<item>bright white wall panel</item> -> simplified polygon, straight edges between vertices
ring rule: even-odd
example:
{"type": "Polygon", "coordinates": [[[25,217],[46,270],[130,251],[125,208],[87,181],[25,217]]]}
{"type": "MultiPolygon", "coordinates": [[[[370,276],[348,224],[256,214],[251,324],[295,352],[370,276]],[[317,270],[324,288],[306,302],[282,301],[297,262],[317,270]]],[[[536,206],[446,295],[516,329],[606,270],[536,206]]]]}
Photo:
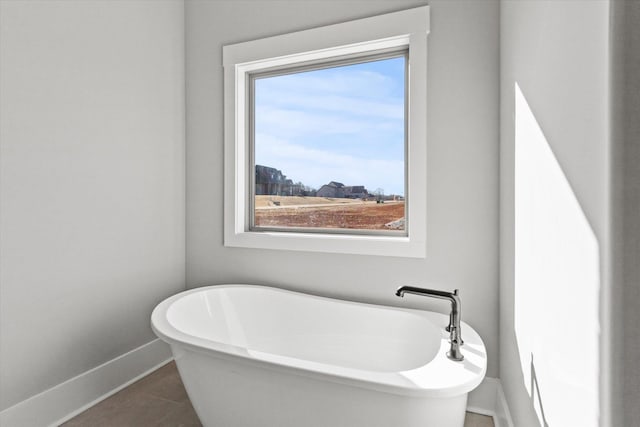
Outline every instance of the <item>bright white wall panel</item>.
{"type": "Polygon", "coordinates": [[[500,184],[501,188],[500,323],[500,375],[514,422],[518,426],[565,425],[600,426],[601,377],[602,337],[605,332],[603,290],[608,285],[607,276],[609,242],[609,175],[608,164],[609,136],[608,109],[609,47],[609,1],[501,1],[501,139],[500,184]]]}

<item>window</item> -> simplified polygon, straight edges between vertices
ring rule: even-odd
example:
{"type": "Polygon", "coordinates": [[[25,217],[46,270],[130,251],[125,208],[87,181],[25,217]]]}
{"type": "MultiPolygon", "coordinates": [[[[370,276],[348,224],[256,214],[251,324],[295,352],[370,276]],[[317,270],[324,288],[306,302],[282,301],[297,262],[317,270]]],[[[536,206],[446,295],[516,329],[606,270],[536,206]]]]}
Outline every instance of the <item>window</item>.
{"type": "Polygon", "coordinates": [[[426,40],[428,29],[428,6],[224,47],[225,93],[225,245],[230,246],[399,256],[424,257],[426,249],[426,40]]]}
{"type": "Polygon", "coordinates": [[[405,101],[406,49],[401,51],[332,63],[323,63],[320,68],[313,67],[250,75],[251,125],[251,150],[254,160],[250,169],[254,170],[251,230],[287,230],[378,234],[383,233],[405,235],[405,101]]]}

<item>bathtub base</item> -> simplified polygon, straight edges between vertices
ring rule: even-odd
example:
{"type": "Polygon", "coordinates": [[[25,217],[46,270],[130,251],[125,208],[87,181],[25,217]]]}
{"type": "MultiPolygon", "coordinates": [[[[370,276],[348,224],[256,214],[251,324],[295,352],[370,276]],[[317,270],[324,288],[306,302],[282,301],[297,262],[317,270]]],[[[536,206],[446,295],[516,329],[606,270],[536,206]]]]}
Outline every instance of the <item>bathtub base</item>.
{"type": "Polygon", "coordinates": [[[266,369],[246,361],[220,358],[172,346],[179,371],[195,410],[205,427],[430,427],[463,427],[466,407],[467,394],[445,398],[429,398],[402,396],[306,376],[301,372],[266,369]]]}

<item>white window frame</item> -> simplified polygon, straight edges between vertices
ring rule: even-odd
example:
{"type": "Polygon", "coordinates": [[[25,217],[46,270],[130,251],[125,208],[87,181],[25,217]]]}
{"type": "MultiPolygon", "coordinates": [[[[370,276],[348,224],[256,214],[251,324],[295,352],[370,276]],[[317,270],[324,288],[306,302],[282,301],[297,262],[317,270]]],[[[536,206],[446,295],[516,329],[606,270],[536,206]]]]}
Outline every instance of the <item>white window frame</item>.
{"type": "Polygon", "coordinates": [[[423,258],[426,254],[426,214],[427,62],[427,35],[429,31],[429,6],[417,8],[227,46],[223,46],[224,92],[225,181],[224,186],[224,246],[237,247],[423,258]],[[250,179],[254,179],[255,173],[250,170],[249,89],[250,73],[281,67],[291,67],[349,56],[355,56],[403,47],[408,49],[407,99],[407,155],[405,160],[407,189],[405,210],[407,235],[403,236],[285,231],[250,231],[250,179]]]}

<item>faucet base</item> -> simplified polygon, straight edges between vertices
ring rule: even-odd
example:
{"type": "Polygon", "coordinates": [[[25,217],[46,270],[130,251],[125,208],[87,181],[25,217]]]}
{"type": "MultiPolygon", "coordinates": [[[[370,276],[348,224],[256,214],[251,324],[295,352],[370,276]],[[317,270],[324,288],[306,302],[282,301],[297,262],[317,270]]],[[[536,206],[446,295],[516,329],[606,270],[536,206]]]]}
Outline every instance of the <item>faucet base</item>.
{"type": "Polygon", "coordinates": [[[457,351],[448,351],[446,354],[447,356],[450,360],[459,362],[464,360],[464,354],[463,356],[459,350],[457,351]]]}

